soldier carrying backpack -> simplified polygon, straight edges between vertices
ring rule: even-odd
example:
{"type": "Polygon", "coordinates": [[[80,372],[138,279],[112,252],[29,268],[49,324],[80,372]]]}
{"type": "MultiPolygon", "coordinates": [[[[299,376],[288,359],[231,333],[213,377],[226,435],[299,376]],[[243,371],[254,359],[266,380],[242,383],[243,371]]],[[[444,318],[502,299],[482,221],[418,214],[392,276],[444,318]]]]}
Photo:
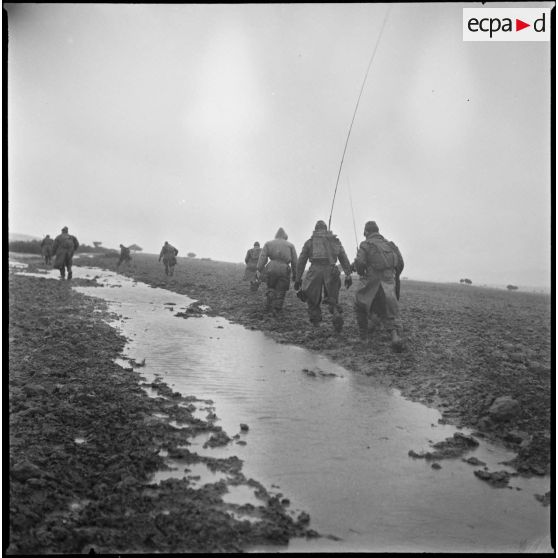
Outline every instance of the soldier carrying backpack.
{"type": "Polygon", "coordinates": [[[120,244],[120,248],[121,250],[119,259],[116,266],[117,271],[119,269],[121,264],[124,263],[130,263],[132,259],[130,253],[130,248],[127,247],[122,244],[120,244]]]}
{"type": "Polygon", "coordinates": [[[298,291],[297,296],[303,301],[307,303],[310,322],[315,326],[319,326],[322,320],[321,304],[327,305],[332,316],[332,321],[334,329],[337,333],[341,332],[343,325],[342,307],[339,303],[339,293],[341,286],[340,272],[336,263],[339,262],[345,273],[345,287],[349,289],[352,283],[351,272],[351,266],[341,242],[327,227],[325,221],[319,220],[316,224],[311,237],[303,245],[296,269],[296,280],[293,288],[298,291]],[[311,264],[303,282],[302,278],[306,264],[309,259],[311,264]]]}
{"type": "Polygon", "coordinates": [[[392,348],[397,351],[402,350],[403,344],[400,335],[399,305],[396,290],[396,278],[400,274],[403,267],[403,259],[397,246],[380,235],[378,225],[373,221],[367,221],[364,230],[365,240],[360,244],[354,264],[355,271],[364,278],[364,286],[357,290],[355,298],[355,312],[361,340],[368,342],[368,320],[371,314],[374,300],[381,290],[385,299],[385,313],[382,318],[386,328],[391,334],[392,348]]]}

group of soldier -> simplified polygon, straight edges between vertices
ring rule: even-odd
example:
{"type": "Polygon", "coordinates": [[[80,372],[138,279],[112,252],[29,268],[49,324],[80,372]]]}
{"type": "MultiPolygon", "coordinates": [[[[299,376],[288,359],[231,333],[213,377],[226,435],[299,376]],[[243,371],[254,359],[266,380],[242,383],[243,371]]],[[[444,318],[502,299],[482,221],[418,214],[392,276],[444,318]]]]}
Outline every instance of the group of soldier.
{"type": "MultiPolygon", "coordinates": [[[[174,276],[174,271],[177,261],[176,257],[179,251],[166,240],[160,252],[158,262],[162,260],[164,265],[165,275],[170,276],[174,276]]],[[[118,271],[123,263],[129,264],[132,260],[130,250],[130,248],[120,243],[120,256],[116,267],[118,271]]]]}
{"type": "Polygon", "coordinates": [[[253,247],[247,251],[245,259],[246,267],[244,279],[250,281],[251,291],[257,291],[261,282],[266,281],[265,309],[276,317],[281,315],[286,294],[292,281],[298,298],[307,304],[308,317],[312,325],[318,327],[322,321],[322,305],[326,306],[332,316],[333,328],[339,333],[343,326],[343,311],[339,301],[341,285],[341,274],[337,264],[339,263],[345,275],[344,285],[348,290],[352,284],[351,274],[355,272],[360,276],[361,284],[355,294],[354,308],[360,339],[366,343],[371,333],[381,322],[390,333],[392,348],[398,351],[404,347],[400,334],[401,326],[399,316],[399,294],[400,276],[404,266],[402,255],[395,243],[387,240],[380,234],[376,222],[368,221],[364,228],[365,240],[359,245],[355,261],[351,264],[340,240],[328,228],[324,221],[318,220],[310,238],[304,243],[299,258],[284,229],[279,227],[274,239],[266,242],[261,249],[259,242],[255,242],[253,247]],[[308,271],[304,274],[308,260],[310,264],[308,271]]]}
{"type": "MultiPolygon", "coordinates": [[[[381,322],[390,333],[392,346],[396,351],[402,348],[399,313],[399,282],[404,263],[401,253],[396,245],[382,236],[375,221],[368,221],[364,228],[365,239],[358,248],[355,261],[351,264],[340,240],[328,228],[324,220],[319,220],[315,225],[312,235],[304,244],[299,257],[294,246],[283,228],[279,228],[274,239],[266,242],[262,248],[257,241],[246,253],[245,261],[246,265],[245,280],[249,280],[251,291],[257,291],[261,282],[265,280],[267,287],[265,295],[265,309],[276,318],[282,313],[285,297],[292,281],[298,298],[307,304],[308,317],[312,325],[318,327],[322,321],[322,305],[328,306],[335,332],[341,332],[344,323],[342,306],[338,303],[341,285],[341,274],[337,264],[339,263],[345,275],[344,285],[348,290],[352,284],[351,274],[355,272],[360,276],[361,285],[355,293],[354,310],[361,340],[367,341],[371,330],[381,322]],[[304,274],[307,262],[311,262],[308,271],[304,274]]],[[[49,266],[54,255],[53,267],[59,269],[61,280],[72,278],[72,258],[79,245],[77,238],[65,226],[54,240],[47,234],[40,245],[45,262],[49,266]]],[[[173,276],[178,250],[166,240],[159,254],[159,262],[163,262],[166,276],[173,276]]],[[[117,268],[123,263],[131,261],[130,249],[120,243],[121,250],[117,268]]]]}
{"type": "MultiPolygon", "coordinates": [[[[79,245],[77,238],[73,235],[69,234],[68,227],[64,226],[61,230],[61,233],[53,240],[48,233],[41,242],[41,252],[46,265],[51,265],[56,269],[60,269],[60,280],[72,280],[72,274],[73,256],[79,245]],[[54,262],[51,261],[54,256],[54,262]]],[[[179,251],[166,240],[159,255],[159,262],[163,261],[166,276],[172,276],[174,273],[174,269],[177,262],[176,257],[179,251]]],[[[120,243],[120,254],[119,259],[116,265],[118,271],[123,262],[129,264],[132,260],[130,248],[120,243]]]]}

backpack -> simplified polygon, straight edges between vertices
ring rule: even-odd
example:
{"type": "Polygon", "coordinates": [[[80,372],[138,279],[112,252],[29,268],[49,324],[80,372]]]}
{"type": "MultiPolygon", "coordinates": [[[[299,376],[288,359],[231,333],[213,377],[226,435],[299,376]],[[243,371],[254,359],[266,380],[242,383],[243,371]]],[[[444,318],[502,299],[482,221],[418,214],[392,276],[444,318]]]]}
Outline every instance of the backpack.
{"type": "Polygon", "coordinates": [[[398,264],[398,257],[390,242],[389,242],[382,237],[378,237],[370,238],[365,241],[374,248],[369,253],[368,264],[376,271],[383,271],[387,269],[395,269],[398,264]]]}
{"type": "Polygon", "coordinates": [[[71,235],[67,235],[60,239],[60,247],[65,250],[73,252],[77,248],[75,239],[76,238],[71,235]]]}
{"type": "Polygon", "coordinates": [[[314,231],[312,238],[312,254],[311,261],[318,260],[327,260],[331,265],[336,263],[339,252],[339,244],[336,237],[328,231],[314,231]]]}

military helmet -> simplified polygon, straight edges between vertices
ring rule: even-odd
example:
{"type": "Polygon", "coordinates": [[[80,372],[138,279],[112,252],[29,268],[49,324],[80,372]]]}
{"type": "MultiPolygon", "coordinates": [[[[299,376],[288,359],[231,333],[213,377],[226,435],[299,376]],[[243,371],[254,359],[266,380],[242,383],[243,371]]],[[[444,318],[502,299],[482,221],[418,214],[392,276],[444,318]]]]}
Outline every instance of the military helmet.
{"type": "Polygon", "coordinates": [[[368,221],[365,225],[364,230],[365,234],[373,233],[375,232],[379,232],[379,228],[375,221],[368,221]]]}
{"type": "Polygon", "coordinates": [[[313,230],[317,231],[322,230],[327,231],[327,224],[322,220],[318,220],[315,225],[315,229],[313,230]]]}

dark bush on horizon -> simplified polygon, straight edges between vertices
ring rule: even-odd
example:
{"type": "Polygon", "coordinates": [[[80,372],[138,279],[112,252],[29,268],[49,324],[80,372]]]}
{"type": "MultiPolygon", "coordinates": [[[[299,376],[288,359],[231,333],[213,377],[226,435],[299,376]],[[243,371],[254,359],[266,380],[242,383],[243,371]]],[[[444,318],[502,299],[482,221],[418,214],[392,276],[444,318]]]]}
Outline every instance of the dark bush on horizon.
{"type": "Polygon", "coordinates": [[[9,251],[16,252],[36,254],[41,254],[41,240],[34,240],[26,241],[16,240],[14,241],[10,241],[8,244],[9,251]]]}
{"type": "Polygon", "coordinates": [[[518,287],[514,285],[509,284],[506,288],[509,290],[518,290],[518,287]]]}
{"type": "Polygon", "coordinates": [[[464,278],[466,279],[460,279],[460,281],[459,282],[463,284],[470,284],[468,285],[472,284],[472,281],[470,279],[464,278]]]}
{"type": "MultiPolygon", "coordinates": [[[[35,254],[41,254],[41,240],[19,241],[17,240],[8,242],[8,247],[9,251],[15,252],[35,254]]],[[[94,247],[84,244],[79,246],[77,252],[88,253],[92,252],[99,253],[112,253],[119,254],[116,250],[99,246],[100,247],[94,247]]]]}
{"type": "Polygon", "coordinates": [[[114,253],[118,254],[117,250],[100,246],[96,248],[88,245],[82,244],[81,243],[77,251],[78,252],[91,253],[89,252],[100,253],[114,253]]]}

